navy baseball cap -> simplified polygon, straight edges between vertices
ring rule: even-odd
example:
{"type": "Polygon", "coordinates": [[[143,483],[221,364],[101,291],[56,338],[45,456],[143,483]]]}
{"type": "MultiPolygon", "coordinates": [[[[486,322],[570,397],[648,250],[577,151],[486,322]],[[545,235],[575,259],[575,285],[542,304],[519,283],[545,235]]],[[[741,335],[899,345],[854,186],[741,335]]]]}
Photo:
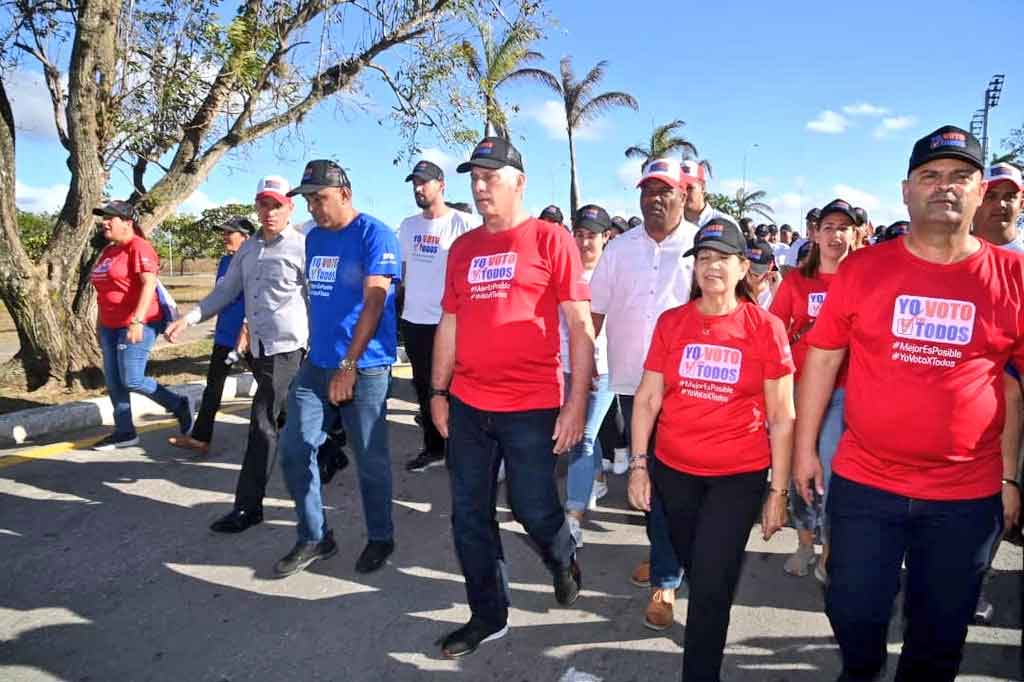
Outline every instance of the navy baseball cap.
{"type": "Polygon", "coordinates": [[[612,220],[605,209],[596,205],[585,205],[577,210],[572,226],[574,228],[581,228],[589,230],[596,233],[602,233],[612,228],[612,220]]]}
{"type": "Polygon", "coordinates": [[[948,125],[939,128],[925,136],[916,142],[913,148],[908,167],[908,176],[917,168],[924,164],[937,159],[948,158],[958,159],[967,162],[984,173],[985,167],[981,145],[977,138],[971,133],[956,126],[948,125]]]}
{"type": "Polygon", "coordinates": [[[733,222],[723,218],[715,218],[704,225],[698,232],[694,239],[694,246],[682,255],[686,257],[696,254],[700,249],[711,249],[722,253],[740,255],[745,257],[747,248],[747,242],[740,230],[733,222]]]}
{"type": "Polygon", "coordinates": [[[746,256],[750,263],[750,267],[751,271],[758,275],[763,274],[771,270],[774,263],[774,252],[771,245],[763,241],[757,241],[746,248],[746,256]]]}
{"type": "Polygon", "coordinates": [[[542,210],[539,216],[540,219],[549,222],[560,224],[564,223],[564,217],[559,207],[555,205],[549,205],[542,210]]]}
{"type": "Polygon", "coordinates": [[[506,139],[499,137],[486,137],[476,145],[469,160],[459,165],[456,169],[458,173],[465,173],[470,171],[474,166],[483,168],[496,169],[506,166],[512,166],[520,171],[524,171],[523,161],[520,152],[506,139]]]}

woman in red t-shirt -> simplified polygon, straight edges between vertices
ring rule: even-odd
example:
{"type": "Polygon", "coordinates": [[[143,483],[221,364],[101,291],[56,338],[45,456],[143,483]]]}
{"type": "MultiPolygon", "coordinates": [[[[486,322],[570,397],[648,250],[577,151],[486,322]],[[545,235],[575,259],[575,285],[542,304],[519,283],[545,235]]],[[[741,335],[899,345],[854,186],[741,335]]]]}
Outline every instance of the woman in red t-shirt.
{"type": "MultiPolygon", "coordinates": [[[[823,304],[830,284],[842,261],[852,252],[858,239],[855,212],[848,202],[837,199],[823,207],[811,251],[805,263],[787,275],[770,307],[770,311],[781,319],[787,330],[797,370],[795,380],[799,381],[808,346],[805,335],[812,327],[823,304]]],[[[806,576],[810,565],[815,565],[814,575],[823,583],[827,580],[826,562],[829,554],[824,503],[831,474],[831,463],[844,429],[843,418],[846,368],[845,363],[839,374],[819,435],[818,448],[823,474],[823,486],[814,504],[809,506],[794,491],[791,495],[792,517],[798,536],[798,550],[785,561],[784,569],[789,575],[806,576]],[[820,529],[823,546],[820,559],[815,556],[814,547],[815,531],[820,529]]]]}
{"type": "Polygon", "coordinates": [[[176,416],[182,433],[188,433],[192,424],[191,406],[187,397],[172,392],[145,375],[147,361],[162,321],[162,316],[156,294],[159,260],[153,248],[136,227],[132,205],[123,201],[112,201],[92,212],[102,218],[103,235],[110,243],[101,253],[91,274],[91,281],[98,294],[97,337],[103,353],[105,379],[114,412],[115,431],[93,447],[98,450],[108,450],[136,445],[138,441],[131,414],[130,391],[144,394],[176,416]]]}
{"type": "Polygon", "coordinates": [[[746,243],[737,227],[725,219],[714,219],[701,228],[688,255],[697,254],[690,303],[662,313],[655,328],[642,379],[634,399],[629,487],[629,499],[635,507],[649,511],[652,485],[665,510],[673,547],[685,570],[690,588],[684,647],[683,680],[718,680],[733,599],[750,530],[760,510],[763,536],[766,540],[785,523],[794,417],[791,352],[781,321],[756,305],[745,278],[750,264],[745,255],[746,243]],[[653,459],[645,450],[657,419],[653,459]],[[773,482],[765,499],[769,468],[773,482]]]}

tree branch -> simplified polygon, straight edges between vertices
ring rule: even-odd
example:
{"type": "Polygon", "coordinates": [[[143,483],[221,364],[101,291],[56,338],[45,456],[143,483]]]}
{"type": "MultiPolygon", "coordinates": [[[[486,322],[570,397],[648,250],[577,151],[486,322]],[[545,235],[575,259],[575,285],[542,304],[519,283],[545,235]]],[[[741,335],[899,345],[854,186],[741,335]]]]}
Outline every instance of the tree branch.
{"type": "Polygon", "coordinates": [[[60,142],[65,149],[70,151],[70,142],[67,132],[67,123],[63,89],[60,72],[44,52],[39,36],[33,28],[32,34],[36,44],[34,48],[19,41],[14,41],[14,46],[31,55],[40,63],[43,69],[44,78],[50,97],[54,120],[60,142]]]}

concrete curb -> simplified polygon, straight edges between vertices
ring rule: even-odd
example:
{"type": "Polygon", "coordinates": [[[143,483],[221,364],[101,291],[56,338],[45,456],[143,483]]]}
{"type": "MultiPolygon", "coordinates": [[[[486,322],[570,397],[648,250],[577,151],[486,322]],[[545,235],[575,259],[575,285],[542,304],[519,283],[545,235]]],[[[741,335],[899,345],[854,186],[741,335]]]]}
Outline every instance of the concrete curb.
{"type": "MultiPolygon", "coordinates": [[[[91,428],[104,425],[113,425],[113,410],[108,397],[101,397],[67,404],[22,410],[0,416],[0,444],[22,444],[26,441],[61,432],[91,428]]],[[[255,394],[256,383],[251,372],[226,377],[222,397],[226,399],[251,397],[255,394]]],[[[165,415],[165,410],[147,397],[131,393],[132,416],[165,415]]],[[[194,407],[198,405],[206,384],[202,381],[168,386],[171,391],[188,396],[192,399],[194,407]]]]}
{"type": "MultiPolygon", "coordinates": [[[[56,433],[91,428],[104,425],[113,425],[113,411],[108,396],[59,405],[16,411],[0,416],[0,445],[20,445],[29,440],[56,433]]],[[[251,372],[226,377],[222,398],[227,399],[252,397],[256,390],[256,383],[251,372]]],[[[162,407],[146,397],[132,393],[131,398],[132,416],[161,415],[167,414],[162,407]]],[[[206,385],[202,381],[167,387],[170,391],[190,396],[197,408],[206,385]]],[[[408,357],[403,345],[397,347],[397,364],[408,364],[408,357]]]]}

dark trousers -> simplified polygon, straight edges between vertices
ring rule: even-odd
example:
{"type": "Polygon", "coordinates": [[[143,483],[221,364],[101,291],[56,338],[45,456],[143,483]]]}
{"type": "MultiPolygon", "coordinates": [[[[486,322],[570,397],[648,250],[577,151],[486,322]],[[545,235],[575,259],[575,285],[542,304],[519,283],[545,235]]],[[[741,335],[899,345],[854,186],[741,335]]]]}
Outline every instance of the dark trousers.
{"type": "Polygon", "coordinates": [[[576,550],[567,525],[555,479],[556,457],[553,452],[551,438],[558,412],[557,408],[504,413],[482,411],[463,403],[453,396],[451,400],[448,448],[449,471],[452,494],[452,521],[455,546],[465,580],[468,601],[473,617],[497,628],[506,625],[509,600],[503,551],[496,519],[497,471],[502,460],[505,464],[507,494],[513,515],[523,526],[538,550],[546,566],[552,571],[568,566],[576,550]]]}
{"type": "Polygon", "coordinates": [[[423,431],[424,450],[432,454],[444,454],[445,441],[436,428],[431,417],[429,392],[430,386],[434,340],[437,325],[415,324],[401,319],[402,334],[405,341],[405,348],[412,368],[413,384],[419,405],[421,426],[423,431]]]}
{"type": "Polygon", "coordinates": [[[654,459],[650,461],[653,490],[662,503],[673,547],[685,570],[689,586],[689,599],[685,629],[682,679],[686,682],[718,682],[730,618],[730,612],[741,571],[749,534],[763,504],[767,483],[767,469],[749,473],[710,477],[690,475],[671,468],[654,459]]]}
{"type": "Polygon", "coordinates": [[[233,349],[232,347],[215,344],[211,353],[206,380],[206,386],[203,393],[200,408],[190,436],[195,439],[207,443],[211,443],[215,418],[221,404],[224,383],[232,367],[224,362],[233,349]]]}
{"type": "Polygon", "coordinates": [[[904,642],[895,682],[952,682],[957,675],[968,625],[971,621],[992,548],[1003,532],[1001,496],[959,501],[925,501],[900,496],[833,475],[827,505],[830,524],[831,553],[828,560],[829,586],[826,592],[826,610],[844,659],[840,682],[875,681],[885,666],[888,627],[895,598],[900,588],[901,566],[906,558],[907,576],[904,594],[904,642]]]}
{"type": "Polygon", "coordinates": [[[257,390],[252,403],[247,445],[236,489],[235,507],[250,510],[261,510],[270,468],[271,455],[276,454],[278,438],[278,420],[286,404],[289,387],[304,356],[303,349],[268,356],[263,354],[253,359],[254,377],[257,383],[257,390]]]}
{"type": "Polygon", "coordinates": [[[612,404],[606,413],[599,430],[598,439],[601,444],[603,459],[614,460],[614,449],[622,447],[627,447],[625,439],[625,432],[623,426],[623,420],[617,394],[612,404]]]}

